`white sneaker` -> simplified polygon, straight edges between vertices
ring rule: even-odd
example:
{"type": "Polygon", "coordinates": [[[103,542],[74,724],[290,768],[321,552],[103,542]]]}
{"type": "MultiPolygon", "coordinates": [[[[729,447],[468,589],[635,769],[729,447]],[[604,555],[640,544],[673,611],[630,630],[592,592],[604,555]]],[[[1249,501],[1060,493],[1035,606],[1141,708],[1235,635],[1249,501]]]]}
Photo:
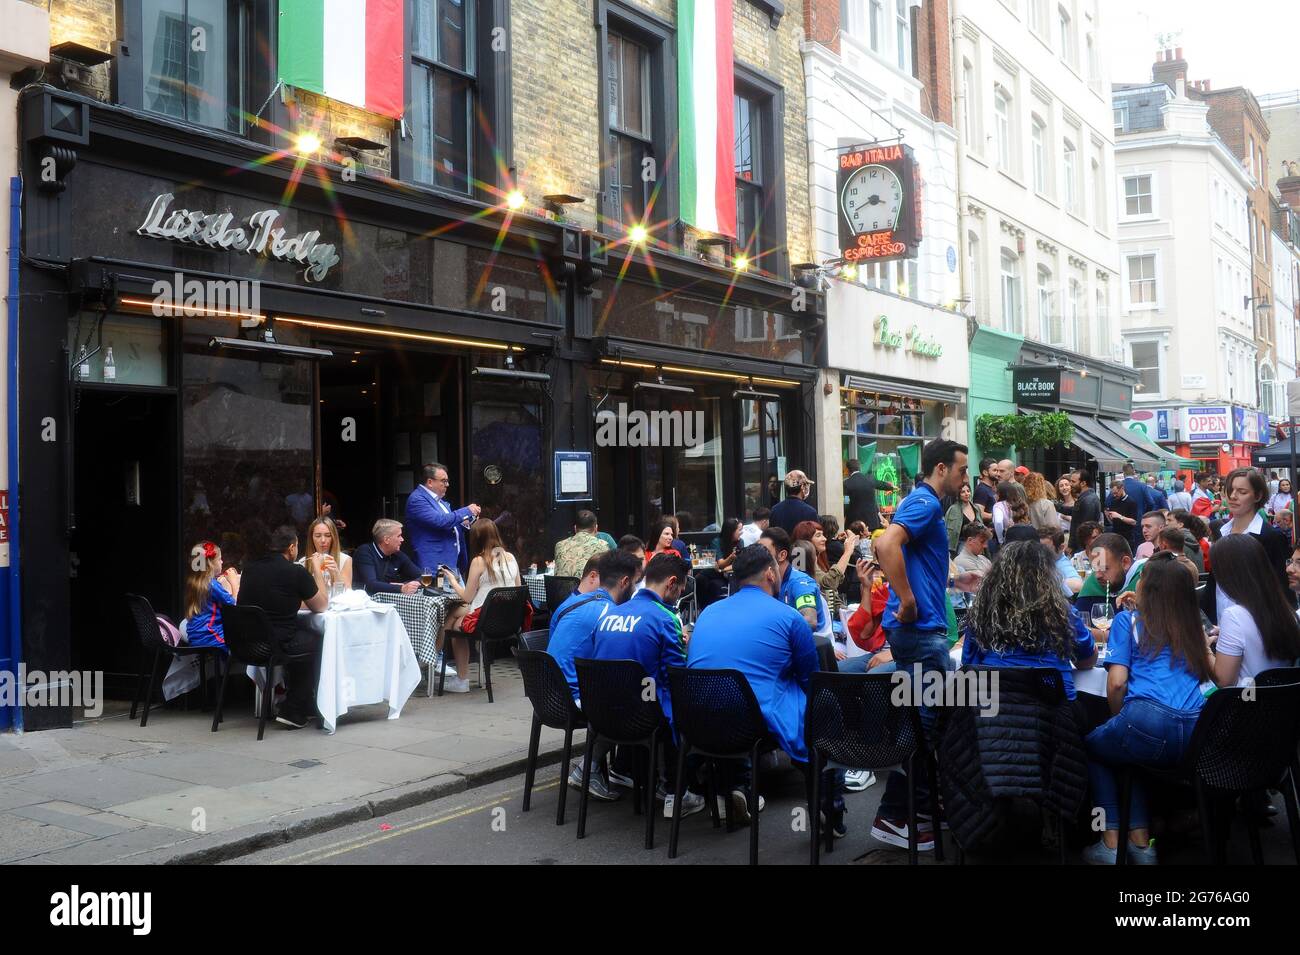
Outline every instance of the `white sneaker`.
{"type": "MultiPolygon", "coordinates": [[[[680,817],[684,818],[704,810],[706,805],[704,797],[688,790],[684,792],[680,817]]],[[[675,801],[675,793],[667,793],[664,803],[664,818],[669,819],[673,817],[675,801]]]]}
{"type": "MultiPolygon", "coordinates": [[[[729,798],[721,796],[716,797],[720,816],[725,819],[729,811],[729,806],[735,808],[737,821],[741,823],[748,823],[751,817],[748,806],[748,799],[745,791],[738,789],[732,791],[729,798]]],[[[765,798],[759,794],[758,799],[758,809],[761,813],[765,808],[765,798]]]]}
{"type": "Polygon", "coordinates": [[[852,792],[863,791],[877,782],[874,772],[867,770],[848,770],[845,774],[845,790],[852,792]]]}
{"type": "Polygon", "coordinates": [[[471,689],[470,683],[466,680],[459,677],[453,677],[449,675],[446,679],[444,688],[446,692],[455,693],[469,693],[471,689]]]}

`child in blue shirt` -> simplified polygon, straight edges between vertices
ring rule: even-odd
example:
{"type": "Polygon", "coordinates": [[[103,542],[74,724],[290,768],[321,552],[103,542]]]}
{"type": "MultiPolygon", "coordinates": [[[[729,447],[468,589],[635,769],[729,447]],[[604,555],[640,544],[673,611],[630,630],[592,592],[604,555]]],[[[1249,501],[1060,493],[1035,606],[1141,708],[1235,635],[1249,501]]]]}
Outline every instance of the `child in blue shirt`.
{"type": "MultiPolygon", "coordinates": [[[[1087,735],[1085,742],[1089,756],[1089,772],[1094,798],[1104,815],[1105,829],[1102,840],[1083,852],[1089,864],[1114,864],[1118,838],[1119,806],[1117,768],[1125,764],[1163,769],[1176,765],[1186,752],[1213,671],[1197,604],[1194,573],[1160,553],[1146,563],[1137,590],[1138,613],[1126,610],[1116,615],[1110,629],[1107,660],[1107,697],[1114,717],[1087,735]]],[[[1137,864],[1156,864],[1155,849],[1149,845],[1149,815],[1145,790],[1139,777],[1134,777],[1130,813],[1130,858],[1137,864]]]]}
{"type": "Polygon", "coordinates": [[[235,605],[238,589],[239,574],[233,568],[223,569],[221,550],[212,541],[202,541],[191,549],[185,585],[186,606],[183,632],[187,643],[192,646],[218,646],[226,652],[224,633],[219,610],[220,605],[235,605]]]}

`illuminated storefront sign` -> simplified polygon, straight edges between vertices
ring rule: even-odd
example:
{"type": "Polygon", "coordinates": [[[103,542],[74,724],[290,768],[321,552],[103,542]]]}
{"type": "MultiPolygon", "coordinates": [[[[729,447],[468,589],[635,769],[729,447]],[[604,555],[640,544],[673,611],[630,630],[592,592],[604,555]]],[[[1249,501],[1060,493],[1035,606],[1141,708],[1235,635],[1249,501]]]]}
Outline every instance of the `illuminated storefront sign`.
{"type": "Polygon", "coordinates": [[[840,255],[847,262],[885,261],[914,257],[921,237],[920,216],[921,191],[917,180],[916,167],[910,148],[900,144],[881,147],[860,147],[841,152],[839,156],[837,187],[840,255]]]}

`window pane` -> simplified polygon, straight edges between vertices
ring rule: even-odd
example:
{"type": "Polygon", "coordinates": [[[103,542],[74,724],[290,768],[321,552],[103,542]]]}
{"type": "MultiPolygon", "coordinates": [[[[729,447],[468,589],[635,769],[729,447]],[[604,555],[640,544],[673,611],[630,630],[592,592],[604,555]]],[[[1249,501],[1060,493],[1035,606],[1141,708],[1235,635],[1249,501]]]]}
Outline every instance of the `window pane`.
{"type": "Polygon", "coordinates": [[[736,191],[737,213],[737,242],[739,247],[751,251],[761,251],[761,220],[762,198],[761,190],[743,183],[738,183],[736,191]]]}
{"type": "Polygon", "coordinates": [[[721,523],[722,482],[723,478],[720,418],[720,398],[688,398],[679,405],[674,401],[674,410],[682,411],[682,434],[690,427],[693,447],[677,447],[671,452],[676,458],[675,506],[682,532],[716,529],[721,523]],[[703,423],[703,434],[697,432],[698,423],[703,423]]]}
{"type": "Polygon", "coordinates": [[[444,64],[467,72],[470,70],[467,45],[466,17],[465,0],[439,0],[439,44],[438,59],[444,64]]]}
{"type": "Polygon", "coordinates": [[[609,147],[611,159],[610,176],[611,213],[615,219],[626,224],[643,218],[646,203],[645,184],[642,179],[642,159],[649,154],[644,144],[636,140],[612,132],[609,137],[609,147]]]}
{"type": "Polygon", "coordinates": [[[609,41],[607,79],[607,100],[609,108],[609,122],[612,127],[648,137],[649,133],[648,106],[646,102],[646,71],[648,67],[648,51],[631,41],[611,34],[609,41]]]}
{"type": "Polygon", "coordinates": [[[435,75],[434,114],[436,137],[434,156],[435,175],[437,184],[462,191],[469,191],[469,131],[471,100],[471,91],[468,83],[461,77],[439,72],[435,75]]]}
{"type": "MultiPolygon", "coordinates": [[[[227,30],[227,0],[188,0],[187,45],[189,86],[187,108],[189,121],[203,125],[221,128],[227,127],[227,70],[239,68],[239,60],[232,59],[227,30]],[[203,30],[205,51],[196,51],[194,47],[195,30],[203,30]]],[[[233,25],[234,35],[238,35],[238,22],[233,25]]]]}
{"type": "Polygon", "coordinates": [[[759,145],[761,141],[760,112],[753,101],[743,96],[736,96],[734,101],[735,117],[735,174],[737,178],[761,184],[761,179],[758,163],[760,156],[759,145]]]}
{"type": "Polygon", "coordinates": [[[142,20],[145,82],[144,101],[147,109],[180,119],[185,119],[185,62],[188,45],[188,33],[184,19],[184,0],[142,0],[142,20]]]}
{"type": "Polygon", "coordinates": [[[412,32],[414,52],[421,57],[432,60],[437,56],[435,33],[436,25],[436,5],[439,0],[414,0],[412,7],[413,11],[412,32]]]}

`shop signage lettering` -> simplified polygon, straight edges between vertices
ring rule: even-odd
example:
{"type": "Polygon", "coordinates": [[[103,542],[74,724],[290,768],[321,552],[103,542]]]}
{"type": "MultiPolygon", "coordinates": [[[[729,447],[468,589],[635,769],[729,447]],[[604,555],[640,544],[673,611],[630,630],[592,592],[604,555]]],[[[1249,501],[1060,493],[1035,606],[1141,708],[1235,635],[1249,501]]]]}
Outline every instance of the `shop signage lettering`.
{"type": "Polygon", "coordinates": [[[1024,403],[1056,403],[1062,395],[1062,377],[1059,369],[1048,369],[1041,372],[1024,369],[1014,369],[1013,374],[1013,391],[1016,401],[1024,403]]]}
{"type": "Polygon", "coordinates": [[[200,210],[168,209],[174,197],[171,193],[156,196],[137,234],[148,237],[252,254],[303,266],[305,281],[320,282],[340,259],[334,244],[319,243],[320,232],[315,230],[287,237],[283,227],[277,227],[282,215],[277,209],[259,210],[238,224],[233,213],[206,213],[200,210]]]}
{"type": "Polygon", "coordinates": [[[932,336],[924,336],[917,325],[913,324],[903,333],[890,331],[888,317],[880,314],[874,322],[876,333],[875,344],[888,348],[900,348],[905,351],[922,357],[939,358],[943,353],[943,346],[932,336]]]}
{"type": "Polygon", "coordinates": [[[1232,438],[1230,423],[1231,416],[1229,406],[1205,406],[1184,408],[1184,419],[1183,440],[1190,442],[1205,441],[1226,441],[1232,438]]]}
{"type": "Polygon", "coordinates": [[[839,254],[845,262],[880,261],[915,257],[921,236],[921,193],[916,173],[917,167],[910,147],[900,144],[881,147],[862,147],[840,151],[838,158],[837,183],[839,254]]]}

